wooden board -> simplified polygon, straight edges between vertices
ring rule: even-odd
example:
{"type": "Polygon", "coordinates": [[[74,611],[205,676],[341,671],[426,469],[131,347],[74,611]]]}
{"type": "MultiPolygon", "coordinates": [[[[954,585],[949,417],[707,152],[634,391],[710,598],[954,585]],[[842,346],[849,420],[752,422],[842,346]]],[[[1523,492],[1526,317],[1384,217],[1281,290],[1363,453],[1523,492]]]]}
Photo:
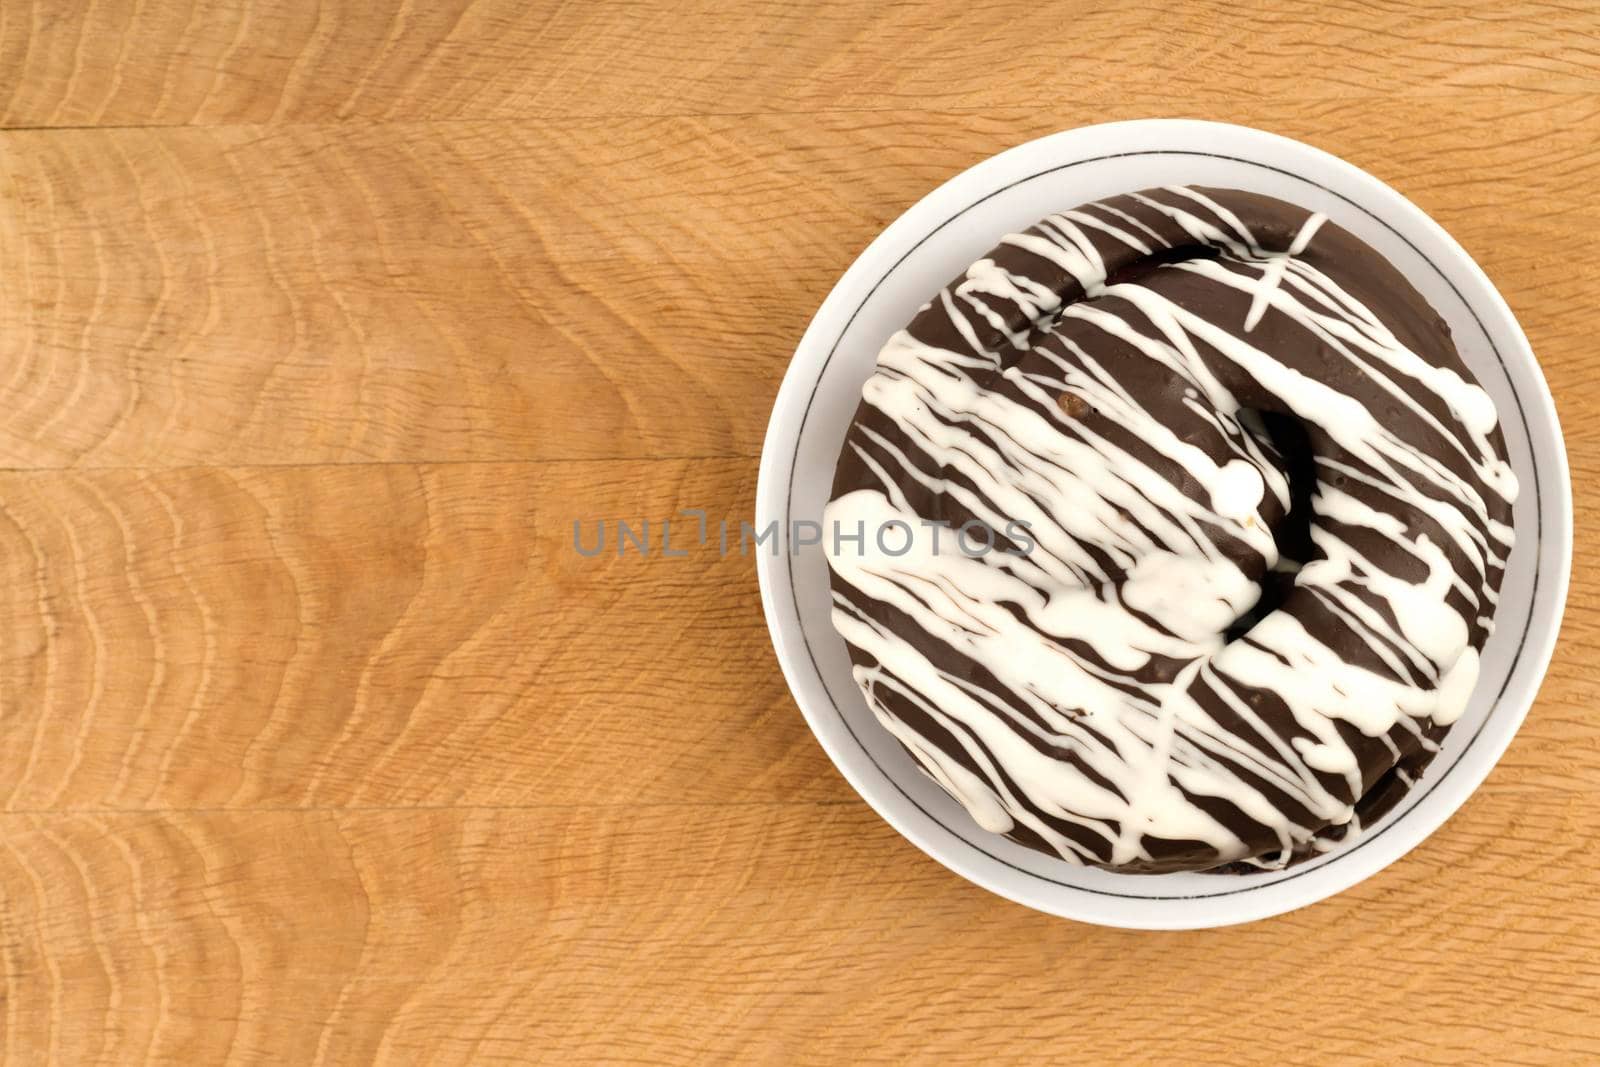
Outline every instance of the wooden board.
{"type": "Polygon", "coordinates": [[[1572,1063],[1600,1058],[1600,552],[1586,532],[1600,523],[1600,361],[1594,339],[1600,271],[1588,249],[1600,226],[1600,14],[1587,3],[1269,4],[792,4],[248,3],[4,1],[0,10],[0,1050],[14,1063],[215,1063],[1305,1061],[1572,1063]],[[1500,286],[1544,362],[1569,439],[1579,527],[1571,605],[1553,668],[1526,726],[1479,794],[1414,854],[1334,901],[1241,929],[1163,936],[1094,929],[1030,913],[959,881],[894,834],[842,783],[804,727],[771,657],[750,558],[584,559],[571,546],[573,519],[663,519],[688,506],[732,522],[749,517],[764,422],[794,343],[835,277],[883,225],[944,178],[1011,143],[1084,122],[1164,113],[1246,122],[1311,141],[1387,179],[1450,228],[1500,286]]]}

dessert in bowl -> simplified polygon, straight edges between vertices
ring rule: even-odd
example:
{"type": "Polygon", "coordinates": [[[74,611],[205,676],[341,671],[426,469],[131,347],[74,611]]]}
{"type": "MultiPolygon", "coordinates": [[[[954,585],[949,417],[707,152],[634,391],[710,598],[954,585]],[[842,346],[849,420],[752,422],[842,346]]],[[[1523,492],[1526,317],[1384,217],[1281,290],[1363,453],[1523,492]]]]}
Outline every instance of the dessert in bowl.
{"type": "Polygon", "coordinates": [[[1530,706],[1555,641],[1570,567],[1571,503],[1559,426],[1537,363],[1500,295],[1453,239],[1395,191],[1336,157],[1270,134],[1221,124],[1157,120],[1082,128],[1019,146],[951,179],[887,228],[845,273],[801,340],[772,413],[757,494],[757,526],[824,528],[823,544],[758,558],[764,605],[780,665],[808,724],[845,778],[902,836],[965,878],[1032,907],[1081,920],[1136,927],[1198,927],[1257,919],[1318,900],[1359,882],[1421,842],[1481,783],[1530,706]],[[959,573],[978,619],[962,618],[959,600],[909,599],[863,573],[874,557],[940,585],[959,573]],[[967,308],[999,344],[936,321],[951,279],[969,284],[967,308]],[[1482,515],[1451,489],[1409,481],[1409,462],[1476,484],[1482,515]],[[915,538],[849,540],[857,522],[884,528],[889,508],[915,517],[915,538]],[[944,419],[918,411],[898,373],[936,394],[944,419]],[[1003,240],[1046,220],[1056,250],[1003,240]],[[1340,671],[1389,683],[1353,697],[1340,671]],[[1370,395],[1369,365],[1405,389],[1370,395]],[[1402,347],[1429,369],[1386,366],[1402,347]],[[1257,390],[1268,360],[1288,376],[1257,390]],[[1008,290],[998,270],[1039,279],[1008,290]],[[959,526],[970,518],[985,556],[959,526]],[[839,552],[826,528],[845,526],[839,552]],[[1006,634],[985,647],[986,625],[1006,634]]]}

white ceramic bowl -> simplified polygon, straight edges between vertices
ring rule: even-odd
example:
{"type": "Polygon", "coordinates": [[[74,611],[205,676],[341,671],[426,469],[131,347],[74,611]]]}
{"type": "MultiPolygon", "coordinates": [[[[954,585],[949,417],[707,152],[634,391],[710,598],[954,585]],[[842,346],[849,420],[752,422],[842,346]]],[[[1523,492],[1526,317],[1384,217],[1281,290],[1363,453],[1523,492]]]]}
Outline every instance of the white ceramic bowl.
{"type": "Polygon", "coordinates": [[[1359,882],[1403,855],[1444,822],[1485,778],[1524,718],[1549,662],[1566,596],[1573,534],[1567,458],[1550,393],[1528,343],[1507,305],[1474,261],[1438,224],[1394,190],[1351,164],[1298,142],[1244,127],[1186,120],[1147,120],[1085,127],[1032,141],[982,162],[937,188],[890,225],[849,268],[821,306],[795,353],[776,402],[763,450],[756,504],[757,526],[820,520],[845,432],[881,345],[936,291],[1007,233],[1025,228],[1046,214],[1105,196],[1164,184],[1198,184],[1254,190],[1323,212],[1392,260],[1448,322],[1462,356],[1498,405],[1511,460],[1523,488],[1515,507],[1516,545],[1508,564],[1495,633],[1485,649],[1478,689],[1420,784],[1390,813],[1355,841],[1287,871],[1231,876],[1196,874],[1134,875],[1077,867],[980,830],[960,806],[915,769],[910,758],[873,718],[851,678],[846,648],[831,626],[826,559],[818,547],[758,556],[766,620],[788,685],[819,741],[853,788],[899,832],[952,871],[1002,896],[1043,911],[1088,922],[1136,928],[1198,928],[1250,921],[1313,903],[1359,882]]]}

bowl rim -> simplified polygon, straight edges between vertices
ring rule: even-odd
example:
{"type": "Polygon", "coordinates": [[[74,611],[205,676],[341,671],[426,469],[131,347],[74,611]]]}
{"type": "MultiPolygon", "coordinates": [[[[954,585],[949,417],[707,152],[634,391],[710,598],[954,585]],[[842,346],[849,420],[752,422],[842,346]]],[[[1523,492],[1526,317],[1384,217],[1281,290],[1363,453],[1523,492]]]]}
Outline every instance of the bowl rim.
{"type": "MultiPolygon", "coordinates": [[[[806,354],[834,347],[823,338],[841,330],[842,310],[891,251],[912,239],[912,247],[931,234],[924,217],[946,213],[949,203],[983,200],[1016,183],[996,184],[1022,157],[1053,154],[1074,158],[1083,143],[1170,141],[1183,144],[1215,142],[1256,147],[1267,155],[1288,153],[1309,165],[1329,171],[1360,192],[1358,198],[1329,189],[1371,215],[1374,202],[1424,231],[1447,263],[1435,267],[1452,287],[1462,275],[1474,282],[1474,299],[1461,301],[1483,323],[1492,320],[1510,346],[1501,357],[1527,366],[1530,389],[1512,388],[1526,420],[1532,461],[1554,508],[1552,529],[1539,508],[1539,555],[1550,540],[1560,549],[1546,572],[1554,594],[1542,602],[1533,590],[1526,631],[1540,630],[1530,645],[1524,632],[1521,651],[1532,668],[1514,689],[1514,668],[1479,731],[1495,720],[1499,731],[1471,766],[1436,783],[1437,803],[1405,809],[1386,829],[1407,826],[1360,864],[1346,864],[1334,877],[1286,879],[1233,899],[1252,903],[1228,908],[1226,893],[1187,898],[1129,894],[1118,897],[1135,906],[1110,909],[1059,908],[1035,893],[1018,890],[981,861],[954,854],[880,794],[883,786],[860,775],[841,749],[837,733],[825,728],[801,681],[802,660],[812,655],[796,648],[787,628],[804,628],[796,607],[794,622],[780,617],[779,586],[790,554],[757,553],[757,570],[765,619],[786,684],[818,742],[856,793],[899,833],[940,864],[993,893],[1046,913],[1098,924],[1141,929],[1192,929],[1253,921],[1306,906],[1364,881],[1422,842],[1460,808],[1498,762],[1537,697],[1555,647],[1570,582],[1573,529],[1571,485],[1563,434],[1550,390],[1525,335],[1506,301],[1472,257],[1429,215],[1396,190],[1359,167],[1311,145],[1252,127],[1194,119],[1139,119],[1077,127],[1033,139],[982,160],[934,188],[883,229],[851,263],[818,308],[794,351],[773,407],[763,445],[756,492],[756,529],[790,514],[787,492],[800,450],[806,408],[828,362],[805,359],[806,354]],[[1198,906],[1191,915],[1171,904],[1187,899],[1198,906]],[[1140,901],[1158,906],[1140,914],[1140,901]],[[1534,439],[1537,425],[1549,441],[1534,439]]],[[[1256,159],[1241,161],[1279,170],[1256,159]]],[[[987,860],[1007,862],[978,849],[987,860]]],[[[813,659],[819,683],[827,688],[813,659]]]]}

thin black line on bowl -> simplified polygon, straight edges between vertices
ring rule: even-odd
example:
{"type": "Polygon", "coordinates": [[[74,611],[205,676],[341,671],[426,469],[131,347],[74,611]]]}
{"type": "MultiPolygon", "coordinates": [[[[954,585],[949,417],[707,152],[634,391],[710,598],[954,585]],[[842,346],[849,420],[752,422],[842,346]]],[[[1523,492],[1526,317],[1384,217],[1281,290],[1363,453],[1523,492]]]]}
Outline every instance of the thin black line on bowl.
{"type": "MultiPolygon", "coordinates": [[[[1297,180],[1340,199],[1388,230],[1421,258],[1444,281],[1473,318],[1494,355],[1513,398],[1530,455],[1533,449],[1531,430],[1523,404],[1502,354],[1471,303],[1467,301],[1450,277],[1400,231],[1360,203],[1327,186],[1286,169],[1237,156],[1200,151],[1167,149],[1111,153],[1046,168],[995,189],[967,205],[922,236],[874,283],[849,316],[819,370],[798,429],[785,498],[784,529],[793,510],[794,478],[805,428],[822,379],[844,336],[869,300],[884,283],[926,241],[967,212],[1007,190],[1049,174],[1108,159],[1174,155],[1213,158],[1252,166],[1297,180]]],[[[1403,809],[1394,810],[1378,830],[1268,883],[1239,874],[1250,883],[1213,892],[1158,895],[1123,893],[1072,884],[1029,870],[989,851],[928,811],[887,772],[861,740],[833,696],[802,623],[798,629],[814,671],[833,710],[862,753],[894,789],[930,821],[976,852],[1021,874],[1058,887],[1091,895],[1143,900],[1192,900],[1236,895],[1275,886],[1328,867],[1373,842],[1413,810],[1451,773],[1478,739],[1488,720],[1487,715],[1449,766],[1407,794],[1403,809]]],[[[1500,702],[1520,663],[1539,590],[1542,536],[1542,491],[1537,463],[1532,463],[1534,499],[1534,568],[1528,611],[1510,666],[1491,706],[1500,702]]],[[[797,624],[799,600],[792,554],[786,553],[786,565],[797,624]]]]}

